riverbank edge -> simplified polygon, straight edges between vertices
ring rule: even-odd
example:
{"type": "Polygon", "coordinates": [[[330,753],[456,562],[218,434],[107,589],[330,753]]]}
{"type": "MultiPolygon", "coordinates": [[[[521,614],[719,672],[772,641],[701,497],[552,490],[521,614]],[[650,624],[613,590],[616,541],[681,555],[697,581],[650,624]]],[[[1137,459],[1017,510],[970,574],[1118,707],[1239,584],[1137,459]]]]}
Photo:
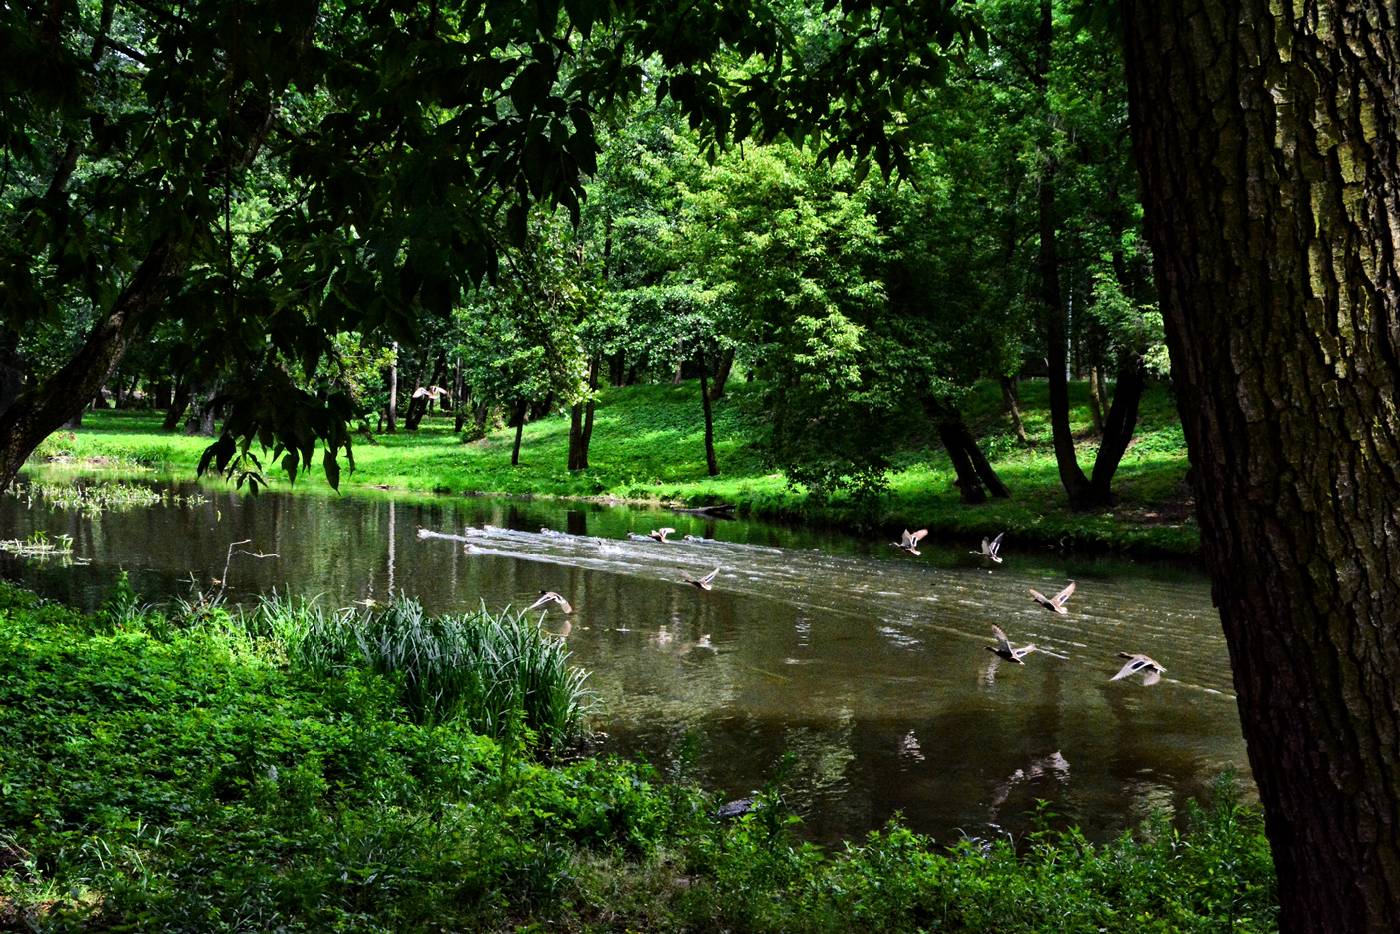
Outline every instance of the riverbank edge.
{"type": "Polygon", "coordinates": [[[1163,813],[1109,843],[1092,844],[1048,813],[1024,841],[963,839],[947,847],[894,824],[831,851],[798,840],[779,788],[770,789],[730,820],[715,813],[716,800],[637,763],[594,757],[550,766],[449,723],[417,723],[395,704],[396,679],[354,666],[327,672],[300,671],[274,632],[249,630],[218,606],[152,608],[119,586],[103,609],[89,615],[0,582],[0,735],[7,748],[32,748],[43,737],[64,736],[47,757],[0,757],[0,923],[35,927],[132,926],[217,928],[233,919],[257,917],[265,928],[408,930],[454,926],[482,930],[785,930],[912,929],[1035,931],[1052,915],[1075,929],[1207,930],[1229,920],[1234,931],[1270,931],[1277,903],[1262,819],[1224,779],[1207,808],[1189,808],[1186,830],[1174,829],[1163,813]]]}
{"type": "MultiPolygon", "coordinates": [[[[968,505],[916,516],[902,513],[892,504],[872,517],[841,507],[804,502],[802,492],[785,490],[774,503],[772,493],[725,496],[703,491],[682,495],[637,495],[609,492],[583,495],[542,490],[529,492],[477,489],[450,489],[434,483],[399,485],[357,480],[355,471],[345,471],[341,477],[341,491],[372,491],[408,494],[425,498],[479,497],[684,510],[730,505],[733,516],[854,534],[897,534],[899,528],[927,528],[933,540],[976,545],[980,537],[1003,533],[1018,545],[1079,554],[1115,554],[1139,559],[1196,562],[1200,556],[1199,537],[1193,520],[1174,525],[1145,525],[1104,518],[1102,514],[1062,511],[1037,514],[1034,525],[1018,520],[1023,514],[1016,499],[968,505]],[[1082,524],[1085,517],[1097,520],[1091,527],[1082,524]]],[[[33,460],[25,466],[124,475],[135,468],[178,477],[184,471],[194,480],[196,461],[170,460],[151,465],[125,463],[119,450],[77,459],[33,460]]],[[[328,486],[320,490],[317,477],[302,477],[293,483],[275,474],[267,477],[271,491],[333,495],[328,486]]],[[[228,481],[208,476],[202,481],[213,485],[228,481]]],[[[97,440],[97,433],[86,433],[86,439],[97,440]]]]}

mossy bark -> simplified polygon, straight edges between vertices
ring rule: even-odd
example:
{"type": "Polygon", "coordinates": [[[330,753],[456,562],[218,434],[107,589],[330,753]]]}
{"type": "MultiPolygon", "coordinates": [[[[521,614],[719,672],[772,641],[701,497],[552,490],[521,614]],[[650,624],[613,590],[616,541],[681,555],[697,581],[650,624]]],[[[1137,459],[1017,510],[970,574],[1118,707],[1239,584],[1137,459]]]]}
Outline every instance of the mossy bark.
{"type": "Polygon", "coordinates": [[[1193,472],[1204,550],[1230,651],[1241,718],[1275,859],[1285,931],[1390,931],[1400,917],[1400,501],[1400,259],[1400,16],[1393,2],[1282,4],[1131,0],[1125,5],[1126,49],[1134,141],[1179,404],[1193,472]]]}

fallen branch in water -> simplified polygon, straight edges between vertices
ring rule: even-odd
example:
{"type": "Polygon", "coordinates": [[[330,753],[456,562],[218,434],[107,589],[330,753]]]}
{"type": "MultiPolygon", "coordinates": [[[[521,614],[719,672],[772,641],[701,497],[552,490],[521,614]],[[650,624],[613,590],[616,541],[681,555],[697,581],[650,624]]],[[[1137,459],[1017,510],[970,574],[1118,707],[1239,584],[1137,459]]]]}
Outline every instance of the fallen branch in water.
{"type": "Polygon", "coordinates": [[[221,600],[227,585],[232,557],[237,553],[259,559],[280,557],[275,553],[264,553],[241,550],[235,551],[239,546],[251,543],[253,539],[247,539],[229,544],[225,565],[222,576],[214,581],[218,586],[218,590],[210,601],[221,600]]]}

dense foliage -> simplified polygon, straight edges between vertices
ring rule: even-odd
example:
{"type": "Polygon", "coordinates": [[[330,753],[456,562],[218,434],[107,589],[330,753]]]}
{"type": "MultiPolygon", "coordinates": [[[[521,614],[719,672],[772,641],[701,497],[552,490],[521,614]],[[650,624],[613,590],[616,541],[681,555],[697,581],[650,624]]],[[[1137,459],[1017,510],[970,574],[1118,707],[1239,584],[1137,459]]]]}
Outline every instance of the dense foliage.
{"type": "Polygon", "coordinates": [[[463,730],[459,721],[425,722],[404,704],[403,680],[354,665],[316,674],[287,655],[282,640],[221,613],[149,610],[120,590],[103,612],[88,617],[3,585],[0,601],[0,920],[49,930],[93,926],[156,929],[408,930],[539,925],[552,929],[847,930],[853,926],[897,930],[1271,930],[1274,898],[1270,862],[1258,815],[1236,803],[1227,785],[1180,830],[1163,818],[1101,847],[1047,826],[1013,848],[1008,841],[963,840],[947,852],[895,825],[834,853],[801,842],[776,790],[736,823],[710,817],[714,802],[641,766],[605,759],[548,767],[526,756],[521,732],[505,731],[497,741],[463,730]]]}
{"type": "Polygon", "coordinates": [[[1007,492],[961,425],[960,407],[978,377],[1008,378],[1039,374],[1053,334],[1073,343],[1072,368],[1091,379],[1096,431],[1102,431],[1112,373],[1160,347],[1127,150],[1123,86],[1116,42],[1056,9],[1050,33],[1039,35],[1036,0],[911,5],[875,12],[865,4],[691,4],[676,12],[645,4],[387,4],[371,12],[305,3],[239,6],[86,0],[52,5],[38,21],[3,20],[3,49],[32,67],[10,75],[0,210],[7,314],[0,325],[0,433],[21,447],[40,441],[39,424],[83,393],[167,409],[166,424],[219,435],[204,464],[258,483],[270,458],[293,475],[309,467],[316,443],[333,484],[354,423],[368,430],[415,429],[432,408],[452,409],[466,436],[573,409],[569,470],[587,467],[592,422],[583,414],[599,387],[699,375],[706,381],[696,408],[711,474],[721,470],[712,407],[734,372],[758,375],[769,388],[766,461],[818,499],[845,489],[865,498],[887,490],[904,421],[931,420],[951,453],[964,500],[1007,492]],[[1043,262],[1048,237],[1060,243],[1050,268],[1043,262]],[[70,81],[72,94],[53,93],[53,75],[70,81]]]}

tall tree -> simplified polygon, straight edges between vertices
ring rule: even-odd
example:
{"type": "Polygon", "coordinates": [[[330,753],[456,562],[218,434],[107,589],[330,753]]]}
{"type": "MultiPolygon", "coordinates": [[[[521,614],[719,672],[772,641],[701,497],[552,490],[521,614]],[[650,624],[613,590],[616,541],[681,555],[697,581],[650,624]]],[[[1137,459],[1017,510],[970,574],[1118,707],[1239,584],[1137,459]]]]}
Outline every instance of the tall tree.
{"type": "Polygon", "coordinates": [[[1131,0],[1124,7],[1134,137],[1181,415],[1190,453],[1205,555],[1230,651],[1242,722],[1278,871],[1284,930],[1340,932],[1393,930],[1400,913],[1400,623],[1400,537],[1395,534],[1400,493],[1400,420],[1393,397],[1400,382],[1400,21],[1395,4],[1362,0],[1298,5],[1214,0],[1131,0]]]}

